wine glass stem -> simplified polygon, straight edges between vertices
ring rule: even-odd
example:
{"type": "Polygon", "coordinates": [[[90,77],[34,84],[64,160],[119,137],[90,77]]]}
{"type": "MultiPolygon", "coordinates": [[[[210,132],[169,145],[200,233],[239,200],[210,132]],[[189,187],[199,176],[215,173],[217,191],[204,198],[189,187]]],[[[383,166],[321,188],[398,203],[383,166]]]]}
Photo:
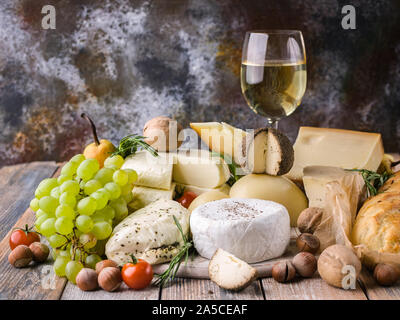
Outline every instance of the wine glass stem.
{"type": "Polygon", "coordinates": [[[273,120],[269,119],[268,122],[268,127],[271,128],[278,130],[278,124],[279,120],[273,120]]]}

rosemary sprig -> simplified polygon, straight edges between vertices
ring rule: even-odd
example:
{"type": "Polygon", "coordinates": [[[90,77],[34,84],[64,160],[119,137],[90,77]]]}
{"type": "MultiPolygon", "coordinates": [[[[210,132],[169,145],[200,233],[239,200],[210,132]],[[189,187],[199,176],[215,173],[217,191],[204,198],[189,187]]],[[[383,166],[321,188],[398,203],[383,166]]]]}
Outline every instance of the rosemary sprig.
{"type": "Polygon", "coordinates": [[[367,195],[368,197],[377,195],[378,193],[379,188],[393,175],[385,171],[384,173],[380,174],[376,172],[364,169],[352,169],[348,171],[355,171],[360,172],[364,180],[365,184],[367,188],[367,195]]]}
{"type": "Polygon", "coordinates": [[[230,172],[230,177],[228,181],[227,182],[228,185],[231,186],[238,180],[243,176],[237,174],[237,168],[239,168],[239,167],[233,160],[230,156],[221,154],[221,153],[216,152],[212,152],[213,157],[214,156],[217,156],[223,159],[227,164],[229,168],[230,172]]]}
{"type": "Polygon", "coordinates": [[[154,283],[155,285],[163,287],[165,286],[169,279],[173,280],[174,279],[181,264],[184,257],[185,261],[186,266],[189,256],[189,252],[192,247],[193,249],[193,242],[189,238],[184,235],[182,228],[177,218],[173,216],[174,221],[182,237],[184,243],[182,248],[180,250],[174,257],[171,261],[167,269],[161,274],[156,275],[158,279],[154,283]]]}
{"type": "Polygon", "coordinates": [[[148,151],[154,156],[158,156],[158,154],[156,150],[151,146],[144,141],[145,137],[136,134],[132,134],[127,136],[120,140],[119,144],[116,151],[112,154],[112,156],[116,155],[120,155],[124,158],[125,158],[130,155],[136,153],[136,151],[140,148],[144,149],[148,151]]]}

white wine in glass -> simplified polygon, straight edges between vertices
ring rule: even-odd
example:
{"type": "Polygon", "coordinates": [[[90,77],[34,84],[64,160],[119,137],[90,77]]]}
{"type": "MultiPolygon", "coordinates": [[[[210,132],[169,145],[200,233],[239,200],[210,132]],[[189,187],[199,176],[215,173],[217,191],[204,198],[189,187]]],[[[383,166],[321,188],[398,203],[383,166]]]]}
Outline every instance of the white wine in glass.
{"type": "Polygon", "coordinates": [[[306,60],[304,43],[302,35],[300,31],[285,30],[276,30],[272,31],[251,31],[246,33],[243,49],[241,69],[241,85],[242,91],[247,103],[252,110],[258,114],[267,118],[268,124],[273,127],[277,128],[278,122],[282,118],[288,116],[299,106],[306,89],[307,76],[306,75],[306,60]]]}

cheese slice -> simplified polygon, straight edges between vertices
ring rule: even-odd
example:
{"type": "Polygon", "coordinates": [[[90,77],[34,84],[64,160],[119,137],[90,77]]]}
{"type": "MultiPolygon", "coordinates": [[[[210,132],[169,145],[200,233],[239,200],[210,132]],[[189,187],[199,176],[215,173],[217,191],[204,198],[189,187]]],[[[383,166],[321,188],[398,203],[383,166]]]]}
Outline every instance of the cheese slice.
{"type": "Polygon", "coordinates": [[[366,169],[376,171],[382,160],[384,152],[381,135],[377,133],[371,133],[338,129],[319,128],[307,127],[300,127],[299,133],[294,146],[294,164],[287,176],[291,179],[297,181],[301,181],[303,174],[303,169],[307,166],[315,166],[313,165],[340,167],[346,169],[366,169]]]}
{"type": "Polygon", "coordinates": [[[171,189],[172,173],[174,158],[174,154],[163,153],[159,152],[157,157],[155,157],[146,151],[140,151],[132,155],[127,157],[121,169],[132,169],[136,171],[138,175],[138,178],[134,185],[143,186],[153,188],[169,190],[171,189]]]}
{"type": "Polygon", "coordinates": [[[230,172],[227,164],[220,157],[214,156],[208,150],[201,150],[194,149],[184,152],[176,153],[176,161],[173,167],[173,181],[178,183],[196,186],[202,188],[215,188],[219,187],[227,182],[230,176],[230,172]]]}
{"type": "Polygon", "coordinates": [[[224,184],[216,188],[203,188],[191,185],[176,183],[176,189],[178,192],[183,191],[188,191],[193,192],[198,196],[204,193],[211,191],[218,191],[226,194],[229,195],[230,187],[227,183],[224,184]]]}
{"type": "Polygon", "coordinates": [[[336,181],[342,181],[346,177],[354,175],[358,175],[358,173],[353,171],[348,171],[341,168],[325,166],[310,166],[304,168],[304,172],[303,181],[305,192],[309,201],[309,207],[325,208],[326,186],[329,182],[336,181]]]}
{"type": "Polygon", "coordinates": [[[135,186],[132,190],[133,199],[128,205],[132,210],[137,210],[146,206],[156,201],[161,199],[168,200],[173,200],[174,195],[175,191],[175,183],[172,183],[169,190],[158,189],[139,186],[135,186]]]}
{"type": "Polygon", "coordinates": [[[251,199],[230,198],[208,202],[198,207],[191,213],[190,220],[190,227],[193,237],[194,245],[199,254],[207,259],[211,259],[217,249],[220,248],[249,263],[259,262],[281,256],[285,251],[290,239],[290,220],[288,212],[285,207],[275,202],[265,200],[251,199]]]}

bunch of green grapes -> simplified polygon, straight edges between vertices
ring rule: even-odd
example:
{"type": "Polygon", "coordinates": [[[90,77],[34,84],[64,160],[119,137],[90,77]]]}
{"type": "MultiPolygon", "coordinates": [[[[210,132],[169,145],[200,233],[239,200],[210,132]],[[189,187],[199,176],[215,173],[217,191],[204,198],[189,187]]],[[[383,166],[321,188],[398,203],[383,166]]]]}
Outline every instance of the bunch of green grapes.
{"type": "Polygon", "coordinates": [[[97,262],[101,261],[101,257],[104,253],[105,243],[112,233],[113,227],[128,215],[128,209],[127,204],[132,201],[132,192],[133,184],[137,179],[137,173],[130,169],[121,169],[125,159],[118,155],[109,157],[105,160],[104,167],[100,169],[97,159],[85,159],[84,155],[79,154],[71,158],[69,162],[64,165],[58,178],[50,178],[42,180],[35,191],[35,197],[29,205],[36,215],[35,228],[46,237],[53,250],[54,264],[55,273],[59,276],[65,276],[74,284],[76,276],[84,266],[94,268],[97,262]]]}

